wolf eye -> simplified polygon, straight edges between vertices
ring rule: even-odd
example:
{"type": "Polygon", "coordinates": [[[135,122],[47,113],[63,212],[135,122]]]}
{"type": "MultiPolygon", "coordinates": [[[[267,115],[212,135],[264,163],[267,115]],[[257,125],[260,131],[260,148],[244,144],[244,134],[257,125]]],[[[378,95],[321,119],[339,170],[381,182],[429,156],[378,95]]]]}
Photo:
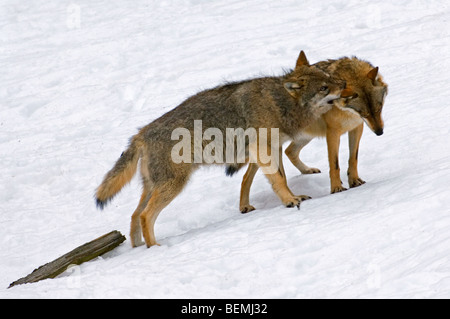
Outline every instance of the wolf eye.
{"type": "Polygon", "coordinates": [[[328,86],[323,86],[320,88],[320,92],[321,90],[323,92],[328,90],[328,86]]]}

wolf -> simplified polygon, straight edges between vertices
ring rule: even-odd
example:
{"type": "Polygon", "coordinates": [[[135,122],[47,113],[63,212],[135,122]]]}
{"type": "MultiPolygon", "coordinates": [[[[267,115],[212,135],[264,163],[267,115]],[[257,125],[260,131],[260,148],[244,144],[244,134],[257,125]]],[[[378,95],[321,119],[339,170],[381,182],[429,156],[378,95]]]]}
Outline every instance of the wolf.
{"type": "MultiPolygon", "coordinates": [[[[349,152],[348,182],[350,188],[358,187],[366,182],[359,177],[357,166],[360,141],[363,133],[364,123],[378,136],[383,135],[384,123],[382,117],[382,110],[388,91],[388,86],[379,72],[379,68],[374,66],[368,62],[354,57],[345,57],[335,60],[328,60],[316,63],[312,66],[347,82],[347,88],[352,94],[334,101],[331,110],[325,113],[314,122],[300,132],[286,149],[285,153],[297,169],[303,174],[311,174],[320,173],[319,169],[309,167],[300,160],[299,155],[301,150],[315,137],[326,137],[328,153],[330,184],[331,184],[331,194],[348,190],[343,186],[340,176],[339,155],[340,137],[348,131],[349,152]]],[[[258,167],[250,163],[241,185],[240,209],[243,214],[256,209],[249,202],[249,196],[250,188],[258,167]]],[[[227,171],[232,175],[236,170],[228,167],[227,171]]]]}
{"type": "MultiPolygon", "coordinates": [[[[261,140],[266,141],[266,150],[268,154],[279,154],[283,141],[292,139],[321,115],[331,109],[334,100],[353,93],[345,90],[346,82],[334,78],[317,68],[312,68],[302,50],[293,71],[277,77],[265,77],[230,83],[203,91],[189,98],[175,108],[139,130],[130,140],[129,146],[122,154],[114,166],[105,176],[95,195],[97,207],[101,209],[129,182],[136,173],[139,161],[143,187],[139,203],[131,218],[130,237],[132,246],[136,247],[144,244],[142,235],[148,248],[158,244],[154,232],[155,221],[161,211],[182,191],[192,173],[201,165],[210,164],[205,162],[199,163],[195,160],[195,142],[191,141],[189,160],[174,163],[171,157],[177,142],[172,139],[172,132],[178,128],[182,128],[194,134],[194,122],[201,120],[203,128],[216,128],[223,132],[228,128],[279,129],[279,143],[272,144],[272,139],[257,135],[257,141],[246,141],[246,162],[252,159],[267,177],[274,191],[286,207],[299,207],[301,201],[310,198],[305,195],[295,196],[287,186],[286,178],[279,157],[269,163],[261,161],[261,140]]],[[[236,162],[231,165],[240,165],[236,162]]]]}

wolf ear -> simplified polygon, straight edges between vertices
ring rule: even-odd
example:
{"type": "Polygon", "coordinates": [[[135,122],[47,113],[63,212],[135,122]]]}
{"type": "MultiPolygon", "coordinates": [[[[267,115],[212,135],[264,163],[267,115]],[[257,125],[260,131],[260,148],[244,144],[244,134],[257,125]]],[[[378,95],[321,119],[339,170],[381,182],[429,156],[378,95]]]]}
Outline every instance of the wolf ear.
{"type": "Polygon", "coordinates": [[[349,88],[342,90],[340,97],[343,98],[350,99],[354,99],[358,97],[358,94],[353,91],[353,90],[349,88]]]}
{"type": "Polygon", "coordinates": [[[296,69],[302,66],[310,66],[309,61],[307,59],[305,54],[303,50],[301,51],[296,63],[296,69]]]}
{"type": "Polygon", "coordinates": [[[284,87],[287,91],[292,97],[297,98],[299,95],[299,91],[303,88],[304,84],[305,86],[304,81],[300,80],[299,82],[288,82],[284,83],[284,87]]]}
{"type": "Polygon", "coordinates": [[[373,83],[374,85],[375,83],[375,81],[378,74],[379,68],[380,67],[377,67],[373,69],[367,74],[367,76],[373,83]]]}

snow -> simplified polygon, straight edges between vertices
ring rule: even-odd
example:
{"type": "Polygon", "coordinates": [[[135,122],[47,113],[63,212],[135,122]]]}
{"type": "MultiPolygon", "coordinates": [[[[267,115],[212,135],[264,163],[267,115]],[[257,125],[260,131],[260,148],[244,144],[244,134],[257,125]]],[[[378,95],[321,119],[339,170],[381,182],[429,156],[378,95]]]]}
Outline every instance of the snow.
{"type": "MultiPolygon", "coordinates": [[[[450,150],[449,146],[450,4],[439,1],[297,1],[105,1],[26,1],[4,0],[0,6],[0,177],[0,298],[450,298],[450,150]],[[105,256],[73,268],[56,279],[5,289],[11,282],[84,243],[115,229],[128,236],[130,217],[140,197],[140,181],[136,177],[103,212],[95,210],[93,192],[138,129],[168,111],[194,93],[221,83],[263,75],[279,74],[293,66],[301,48],[312,62],[354,54],[378,66],[390,89],[384,109],[385,134],[379,138],[366,128],[361,142],[359,172],[367,184],[343,193],[330,195],[325,140],[316,138],[302,153],[304,162],[322,170],[322,174],[304,177],[285,159],[288,182],[294,193],[311,195],[314,199],[303,203],[300,210],[284,208],[261,173],[256,174],[250,201],[258,210],[242,216],[238,209],[240,184],[244,171],[232,178],[226,177],[222,167],[205,168],[196,173],[184,191],[161,214],[156,223],[156,235],[161,247],[131,249],[129,240],[105,256]]],[[[340,153],[342,179],[346,185],[347,138],[343,136],[340,153]]]]}

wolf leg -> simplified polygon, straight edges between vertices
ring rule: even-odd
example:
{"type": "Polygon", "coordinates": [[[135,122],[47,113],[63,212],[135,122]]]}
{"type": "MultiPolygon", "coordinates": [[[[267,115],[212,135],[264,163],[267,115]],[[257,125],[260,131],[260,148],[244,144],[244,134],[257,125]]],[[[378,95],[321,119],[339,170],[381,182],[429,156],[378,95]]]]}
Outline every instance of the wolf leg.
{"type": "Polygon", "coordinates": [[[312,174],[321,173],[320,169],[310,167],[305,164],[300,160],[299,155],[301,151],[313,138],[307,137],[302,137],[299,139],[291,142],[289,146],[285,151],[285,153],[288,157],[294,166],[303,174],[312,174]]]}
{"type": "Polygon", "coordinates": [[[147,205],[140,215],[140,221],[143,237],[148,248],[154,245],[159,245],[156,240],[154,232],[154,225],[157,218],[160,212],[181,192],[184,187],[186,183],[187,179],[174,179],[167,182],[161,186],[157,187],[153,190],[152,195],[147,205]]]}
{"type": "Polygon", "coordinates": [[[275,163],[271,162],[269,166],[268,164],[261,163],[258,158],[258,165],[269,180],[271,184],[274,191],[286,207],[300,207],[300,203],[305,200],[312,198],[306,195],[293,195],[287,184],[287,181],[282,161],[282,151],[280,147],[279,152],[279,156],[275,163]]]}
{"type": "Polygon", "coordinates": [[[255,175],[259,168],[257,164],[251,163],[250,163],[248,167],[247,171],[244,176],[241,184],[240,201],[240,211],[244,214],[254,210],[256,209],[254,207],[250,205],[249,200],[250,189],[255,175]]]}
{"type": "Polygon", "coordinates": [[[151,191],[150,193],[144,183],[144,187],[139,204],[133,214],[131,219],[130,234],[130,238],[132,247],[137,247],[143,245],[141,228],[140,219],[140,215],[147,205],[151,195],[151,191]]]}
{"type": "Polygon", "coordinates": [[[329,172],[331,187],[331,194],[335,193],[340,192],[348,190],[342,186],[342,182],[340,178],[339,155],[340,140],[341,132],[328,126],[326,136],[328,152],[329,167],[330,171],[329,172]]]}
{"type": "Polygon", "coordinates": [[[349,153],[350,151],[349,158],[348,179],[349,185],[351,188],[360,186],[366,183],[359,177],[358,172],[357,166],[358,164],[358,160],[359,144],[362,136],[364,125],[362,124],[348,133],[349,141],[349,153]]]}

